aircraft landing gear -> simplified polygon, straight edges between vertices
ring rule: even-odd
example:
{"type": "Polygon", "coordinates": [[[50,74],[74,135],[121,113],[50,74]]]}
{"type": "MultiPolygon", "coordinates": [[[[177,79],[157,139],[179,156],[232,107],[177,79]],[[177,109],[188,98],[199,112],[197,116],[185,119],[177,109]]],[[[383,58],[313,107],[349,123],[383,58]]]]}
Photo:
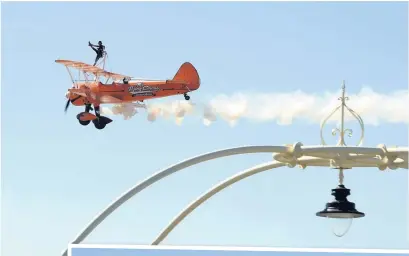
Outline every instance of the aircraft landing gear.
{"type": "Polygon", "coordinates": [[[86,104],[85,107],[85,112],[89,113],[92,109],[93,110],[92,106],[90,105],[92,104],[86,104]]]}
{"type": "Polygon", "coordinates": [[[95,119],[92,121],[95,127],[95,128],[100,129],[104,129],[106,125],[106,123],[100,121],[102,120],[100,118],[96,118],[98,119],[95,119]]]}
{"type": "Polygon", "coordinates": [[[95,115],[89,112],[93,110],[90,104],[87,104],[85,108],[85,112],[82,112],[77,115],[77,118],[80,124],[85,126],[89,124],[92,121],[96,129],[104,129],[106,125],[112,122],[110,118],[103,116],[100,115],[100,108],[99,106],[95,106],[95,115]]]}
{"type": "Polygon", "coordinates": [[[100,106],[95,106],[95,114],[97,117],[98,119],[100,116],[100,106]]]}
{"type": "Polygon", "coordinates": [[[89,120],[85,121],[79,120],[78,120],[81,125],[86,126],[92,121],[89,120]]]}
{"type": "MultiPolygon", "coordinates": [[[[84,121],[78,118],[79,123],[84,126],[86,126],[91,122],[90,120],[86,120],[84,121]]],[[[85,107],[85,113],[89,113],[92,109],[93,110],[90,104],[86,104],[85,107]]]]}
{"type": "Polygon", "coordinates": [[[104,116],[100,116],[96,118],[97,119],[92,120],[93,124],[94,124],[95,128],[100,130],[105,128],[106,125],[112,122],[113,121],[109,118],[104,116]]]}
{"type": "Polygon", "coordinates": [[[187,93],[184,93],[184,96],[185,100],[188,100],[186,101],[190,100],[190,96],[187,95],[187,93]]]}
{"type": "Polygon", "coordinates": [[[105,128],[105,126],[111,122],[113,121],[110,118],[103,116],[100,115],[100,108],[99,106],[95,106],[95,110],[96,118],[92,120],[93,124],[94,124],[95,128],[100,130],[105,128]]]}

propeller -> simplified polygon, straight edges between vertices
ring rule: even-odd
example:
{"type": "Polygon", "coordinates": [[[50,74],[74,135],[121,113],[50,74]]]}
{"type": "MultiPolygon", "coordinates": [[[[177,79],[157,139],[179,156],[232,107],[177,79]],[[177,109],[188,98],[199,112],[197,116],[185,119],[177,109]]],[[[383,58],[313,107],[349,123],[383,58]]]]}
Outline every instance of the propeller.
{"type": "Polygon", "coordinates": [[[69,99],[68,99],[65,106],[64,112],[66,113],[70,104],[71,100],[69,99]]]}
{"type": "Polygon", "coordinates": [[[66,113],[70,105],[70,103],[72,103],[76,101],[77,100],[82,97],[80,94],[79,96],[71,100],[72,99],[68,99],[65,106],[64,112],[66,113]]]}

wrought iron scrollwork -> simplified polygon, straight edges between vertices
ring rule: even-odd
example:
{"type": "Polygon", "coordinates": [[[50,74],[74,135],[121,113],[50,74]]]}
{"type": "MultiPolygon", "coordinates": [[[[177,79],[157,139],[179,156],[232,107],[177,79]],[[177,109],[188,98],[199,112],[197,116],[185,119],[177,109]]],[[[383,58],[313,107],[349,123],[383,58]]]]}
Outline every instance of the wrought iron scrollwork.
{"type": "Polygon", "coordinates": [[[353,137],[353,130],[345,127],[345,109],[357,120],[360,125],[361,131],[361,135],[357,145],[358,146],[362,145],[364,137],[364,126],[363,119],[356,112],[346,105],[346,101],[350,98],[345,96],[345,81],[343,81],[342,88],[342,95],[337,99],[341,101],[341,105],[337,107],[325,118],[321,124],[321,133],[320,131],[322,145],[327,145],[324,139],[323,134],[323,130],[328,120],[341,108],[341,127],[332,129],[332,135],[335,136],[339,135],[338,146],[347,146],[345,139],[345,134],[349,137],[353,137]]]}

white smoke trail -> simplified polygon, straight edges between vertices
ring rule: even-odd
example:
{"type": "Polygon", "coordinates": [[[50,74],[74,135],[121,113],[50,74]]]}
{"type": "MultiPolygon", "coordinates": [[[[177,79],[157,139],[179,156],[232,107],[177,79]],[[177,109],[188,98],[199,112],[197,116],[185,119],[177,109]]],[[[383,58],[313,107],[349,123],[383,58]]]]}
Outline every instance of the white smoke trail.
{"type": "MultiPolygon", "coordinates": [[[[301,91],[297,91],[289,93],[236,93],[230,96],[224,95],[219,95],[204,103],[198,103],[194,104],[190,101],[183,100],[165,103],[152,102],[144,106],[132,104],[122,104],[113,106],[111,110],[103,108],[103,112],[107,114],[122,115],[125,119],[129,119],[137,113],[137,108],[145,108],[148,113],[148,121],[154,121],[160,118],[174,118],[177,125],[181,125],[184,118],[189,115],[198,115],[203,118],[204,125],[210,125],[218,119],[226,121],[232,126],[236,125],[239,119],[245,119],[258,122],[274,121],[280,125],[290,125],[294,120],[299,119],[312,123],[320,123],[323,118],[327,117],[334,108],[340,104],[340,91],[332,93],[325,93],[322,95],[305,93],[301,91]]],[[[399,123],[409,123],[409,95],[408,90],[397,91],[387,94],[383,94],[375,92],[370,88],[364,87],[356,94],[347,94],[348,100],[346,104],[364,119],[365,124],[378,125],[382,122],[399,123]]],[[[339,115],[334,115],[329,121],[335,121],[339,120],[339,115]]],[[[352,115],[348,114],[344,117],[348,120],[353,119],[352,115]]]]}

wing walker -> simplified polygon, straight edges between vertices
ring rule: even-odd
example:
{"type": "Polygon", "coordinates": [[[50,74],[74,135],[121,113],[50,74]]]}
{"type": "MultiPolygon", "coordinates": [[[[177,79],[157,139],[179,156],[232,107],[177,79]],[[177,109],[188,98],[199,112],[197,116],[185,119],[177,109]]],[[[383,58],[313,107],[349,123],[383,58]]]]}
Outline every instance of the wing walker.
{"type": "Polygon", "coordinates": [[[67,102],[65,108],[65,113],[71,103],[76,106],[84,106],[85,110],[76,116],[80,124],[86,126],[92,121],[94,125],[97,129],[103,129],[108,124],[113,121],[109,118],[101,115],[100,110],[100,104],[138,103],[140,107],[145,107],[143,102],[150,99],[167,97],[182,94],[187,101],[191,98],[187,93],[197,90],[200,86],[200,78],[196,69],[191,63],[187,62],[183,63],[173,78],[164,80],[134,79],[130,76],[109,72],[104,69],[107,55],[108,54],[104,51],[99,63],[95,61],[95,65],[90,65],[82,62],[58,59],[55,62],[65,66],[69,74],[72,81],[72,88],[68,89],[66,94],[67,102]],[[78,72],[78,76],[75,80],[73,68],[78,72]],[[91,113],[93,110],[95,114],[91,113]]]}

